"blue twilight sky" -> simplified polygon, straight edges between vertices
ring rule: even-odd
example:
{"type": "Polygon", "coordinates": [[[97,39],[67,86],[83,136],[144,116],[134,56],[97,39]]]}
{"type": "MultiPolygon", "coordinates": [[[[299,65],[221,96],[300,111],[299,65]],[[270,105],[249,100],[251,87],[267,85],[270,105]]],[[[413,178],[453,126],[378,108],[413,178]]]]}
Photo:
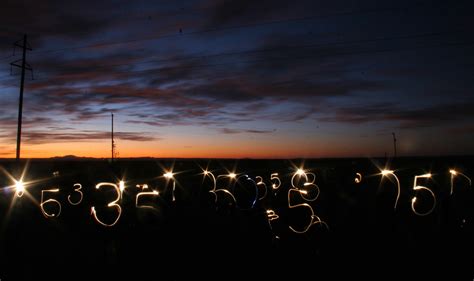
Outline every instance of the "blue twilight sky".
{"type": "Polygon", "coordinates": [[[27,33],[32,50],[27,53],[27,60],[34,70],[34,81],[27,72],[23,115],[22,154],[26,157],[45,157],[72,154],[82,156],[107,157],[110,153],[110,113],[114,112],[117,148],[122,157],[152,156],[157,157],[312,157],[379,156],[392,153],[392,132],[396,133],[400,155],[420,155],[473,154],[474,150],[474,78],[474,41],[471,30],[474,22],[472,1],[261,1],[239,0],[173,1],[30,1],[7,0],[0,12],[0,157],[13,157],[15,152],[19,88],[19,70],[15,68],[10,76],[10,63],[22,57],[18,47],[13,57],[13,43],[27,33]]]}

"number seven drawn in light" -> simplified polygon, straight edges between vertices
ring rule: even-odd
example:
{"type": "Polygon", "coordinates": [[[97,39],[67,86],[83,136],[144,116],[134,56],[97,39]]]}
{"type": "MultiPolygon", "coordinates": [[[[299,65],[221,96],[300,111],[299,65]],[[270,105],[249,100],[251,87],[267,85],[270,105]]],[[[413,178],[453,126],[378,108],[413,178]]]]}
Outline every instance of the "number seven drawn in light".
{"type": "Polygon", "coordinates": [[[472,184],[472,182],[470,178],[464,174],[453,169],[449,170],[449,171],[451,175],[451,179],[450,180],[451,186],[450,195],[452,195],[454,190],[454,178],[459,175],[463,177],[468,180],[470,187],[472,184]]]}

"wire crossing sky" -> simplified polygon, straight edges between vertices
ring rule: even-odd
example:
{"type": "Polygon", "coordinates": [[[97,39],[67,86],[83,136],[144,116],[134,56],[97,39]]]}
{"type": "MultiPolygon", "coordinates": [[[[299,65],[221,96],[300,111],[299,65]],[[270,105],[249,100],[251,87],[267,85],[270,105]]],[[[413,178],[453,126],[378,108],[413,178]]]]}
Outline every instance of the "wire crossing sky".
{"type": "Polygon", "coordinates": [[[10,70],[10,62],[20,58],[22,52],[18,48],[13,55],[13,43],[27,33],[32,50],[27,53],[27,60],[34,70],[34,80],[26,75],[23,110],[22,157],[48,157],[70,155],[93,157],[110,157],[110,114],[115,113],[115,139],[120,157],[288,158],[299,157],[373,157],[393,154],[392,132],[397,134],[397,154],[401,156],[424,155],[472,155],[474,151],[474,97],[473,92],[474,40],[469,29],[474,25],[472,1],[338,1],[261,1],[239,0],[167,1],[7,1],[0,12],[0,157],[14,157],[20,77],[17,69],[10,70]]]}

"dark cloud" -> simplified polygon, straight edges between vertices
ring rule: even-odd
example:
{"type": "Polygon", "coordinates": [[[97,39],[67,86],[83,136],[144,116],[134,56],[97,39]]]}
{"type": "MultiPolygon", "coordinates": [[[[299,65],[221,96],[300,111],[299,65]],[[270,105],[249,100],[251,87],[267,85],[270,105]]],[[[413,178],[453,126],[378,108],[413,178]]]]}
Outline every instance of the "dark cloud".
{"type": "Polygon", "coordinates": [[[417,109],[401,108],[393,104],[377,104],[349,107],[342,107],[335,109],[333,116],[317,118],[321,121],[328,122],[351,123],[364,123],[390,121],[391,122],[397,122],[401,128],[415,128],[436,126],[453,122],[470,120],[474,120],[474,111],[472,110],[474,103],[470,102],[466,103],[454,103],[438,105],[417,109]]]}
{"type": "Polygon", "coordinates": [[[242,133],[259,134],[267,134],[272,133],[276,131],[276,129],[270,130],[266,130],[248,129],[240,129],[222,128],[218,128],[220,129],[216,129],[221,133],[226,134],[238,134],[242,133]]]}
{"type": "MultiPolygon", "coordinates": [[[[84,130],[83,131],[61,132],[62,133],[47,131],[28,131],[23,134],[23,139],[26,143],[31,144],[39,144],[61,142],[80,142],[85,141],[108,140],[110,139],[110,133],[108,132],[84,130]]],[[[155,141],[160,139],[147,133],[135,132],[116,132],[114,136],[116,139],[142,142],[155,141]]]]}

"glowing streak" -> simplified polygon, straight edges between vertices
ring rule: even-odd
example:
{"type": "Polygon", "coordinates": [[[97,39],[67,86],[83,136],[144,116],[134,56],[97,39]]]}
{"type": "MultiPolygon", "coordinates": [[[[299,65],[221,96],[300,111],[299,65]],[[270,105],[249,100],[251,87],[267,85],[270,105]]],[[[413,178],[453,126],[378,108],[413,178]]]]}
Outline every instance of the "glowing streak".
{"type": "Polygon", "coordinates": [[[472,182],[470,178],[464,174],[457,171],[453,169],[450,170],[451,177],[450,181],[451,185],[450,195],[452,195],[454,190],[454,176],[455,178],[458,174],[459,175],[463,177],[468,180],[469,184],[469,186],[472,186],[472,182]]]}
{"type": "Polygon", "coordinates": [[[393,170],[382,170],[381,173],[383,177],[388,177],[389,175],[394,176],[392,177],[396,180],[397,186],[397,196],[395,201],[394,208],[395,210],[397,207],[398,202],[400,195],[400,183],[398,178],[395,174],[393,170]]]}
{"type": "MultiPolygon", "coordinates": [[[[158,196],[159,194],[159,192],[155,190],[154,190],[150,192],[141,192],[137,194],[136,199],[136,208],[145,208],[154,209],[154,207],[153,206],[145,205],[140,205],[139,207],[138,201],[139,203],[139,198],[142,196],[158,196]]],[[[137,187],[142,188],[142,190],[148,189],[148,185],[146,184],[142,184],[144,185],[137,185],[137,187]]]]}
{"type": "Polygon", "coordinates": [[[173,172],[169,171],[162,175],[168,180],[172,180],[172,202],[175,202],[176,200],[175,195],[176,183],[175,181],[173,172]]]}
{"type": "Polygon", "coordinates": [[[362,179],[362,175],[360,173],[356,173],[356,176],[354,180],[356,184],[357,184],[361,183],[362,179]]]}
{"type": "Polygon", "coordinates": [[[292,190],[293,189],[295,189],[299,191],[304,199],[308,201],[314,201],[319,197],[320,191],[319,187],[315,184],[314,184],[316,177],[314,173],[308,173],[301,169],[298,169],[293,175],[291,179],[292,190]],[[306,190],[301,189],[295,185],[295,178],[296,176],[303,177],[305,178],[305,182],[303,185],[306,189],[309,188],[313,188],[317,190],[316,195],[313,195],[313,197],[308,197],[309,192],[306,190]],[[309,175],[310,175],[312,179],[310,180],[308,176],[309,175]]]}
{"type": "Polygon", "coordinates": [[[15,192],[18,197],[22,197],[25,191],[25,188],[23,183],[22,180],[16,181],[15,179],[15,192]]]}
{"type": "Polygon", "coordinates": [[[43,201],[44,199],[44,193],[47,192],[54,193],[59,192],[59,189],[51,189],[49,190],[42,190],[41,193],[41,200],[40,207],[43,214],[46,218],[55,217],[59,217],[61,213],[61,206],[60,202],[52,198],[45,201],[43,201]],[[48,203],[53,203],[57,204],[59,209],[57,215],[48,213],[44,208],[44,205],[48,203]]]}
{"type": "Polygon", "coordinates": [[[417,200],[417,197],[415,196],[412,198],[411,207],[412,210],[416,215],[423,216],[429,215],[434,209],[436,205],[436,197],[435,195],[429,188],[422,186],[417,185],[417,179],[420,178],[430,178],[433,176],[429,173],[427,174],[416,176],[414,177],[414,181],[413,190],[417,191],[421,190],[425,190],[429,192],[433,198],[433,205],[431,209],[424,213],[419,213],[421,212],[416,211],[415,204],[417,200]]]}
{"type": "MultiPolygon", "coordinates": [[[[213,183],[213,189],[209,191],[209,192],[213,194],[215,199],[215,202],[216,204],[218,199],[217,192],[222,192],[230,196],[235,204],[236,204],[236,200],[232,193],[228,190],[224,189],[217,189],[217,180],[213,173],[206,170],[204,170],[203,173],[204,176],[206,176],[210,177],[213,183]]],[[[219,175],[218,178],[221,177],[228,177],[228,175],[219,175]]]]}
{"type": "Polygon", "coordinates": [[[319,224],[323,225],[328,229],[329,229],[328,225],[323,221],[316,215],[315,214],[313,209],[308,203],[304,203],[293,205],[291,203],[291,192],[297,192],[301,194],[301,191],[297,189],[293,188],[290,188],[288,192],[288,207],[291,209],[300,207],[304,207],[309,209],[311,213],[310,220],[307,225],[302,229],[304,230],[298,230],[289,225],[290,230],[291,230],[296,233],[301,234],[305,233],[309,230],[312,225],[319,224]]]}
{"type": "Polygon", "coordinates": [[[272,173],[270,179],[273,180],[277,181],[277,183],[272,183],[272,188],[273,190],[277,190],[281,185],[281,181],[278,176],[278,173],[272,173]]]}
{"type": "Polygon", "coordinates": [[[121,197],[120,188],[116,185],[117,184],[104,182],[105,183],[100,183],[96,185],[96,189],[100,189],[102,186],[106,186],[113,187],[117,193],[117,197],[114,201],[110,202],[107,206],[110,207],[114,207],[118,210],[118,214],[116,219],[115,219],[113,223],[109,224],[103,222],[97,217],[97,213],[94,206],[91,207],[91,212],[93,216],[97,222],[104,226],[110,227],[115,225],[118,221],[121,215],[122,211],[122,210],[119,204],[117,204],[121,197]]]}
{"type": "Polygon", "coordinates": [[[265,191],[263,195],[264,196],[259,197],[258,200],[261,200],[265,198],[268,192],[267,191],[267,186],[264,182],[262,177],[260,176],[256,176],[256,180],[258,180],[257,184],[256,182],[257,188],[258,186],[262,186],[264,187],[264,191],[265,191]]]}
{"type": "Polygon", "coordinates": [[[119,183],[120,196],[123,197],[123,193],[125,189],[125,184],[123,180],[122,179],[119,183]]]}
{"type": "Polygon", "coordinates": [[[75,188],[74,191],[80,194],[80,198],[79,201],[75,202],[74,203],[71,199],[71,195],[68,195],[67,200],[68,198],[69,203],[73,205],[77,205],[80,204],[83,199],[83,195],[82,191],[79,190],[82,189],[82,185],[78,183],[74,184],[73,187],[79,186],[77,187],[79,188],[75,188]]]}

